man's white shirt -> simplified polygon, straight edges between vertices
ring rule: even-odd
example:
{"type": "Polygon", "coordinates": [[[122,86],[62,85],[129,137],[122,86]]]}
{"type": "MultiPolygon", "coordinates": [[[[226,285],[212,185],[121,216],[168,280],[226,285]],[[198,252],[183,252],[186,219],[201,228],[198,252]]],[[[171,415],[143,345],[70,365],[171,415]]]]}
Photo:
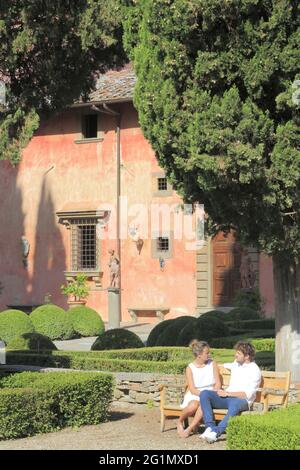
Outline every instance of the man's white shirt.
{"type": "Polygon", "coordinates": [[[231,371],[230,383],[226,390],[228,392],[245,392],[249,406],[250,407],[254,401],[261,382],[261,372],[259,368],[255,362],[244,363],[243,366],[236,361],[230,363],[225,363],[223,366],[231,371]]]}

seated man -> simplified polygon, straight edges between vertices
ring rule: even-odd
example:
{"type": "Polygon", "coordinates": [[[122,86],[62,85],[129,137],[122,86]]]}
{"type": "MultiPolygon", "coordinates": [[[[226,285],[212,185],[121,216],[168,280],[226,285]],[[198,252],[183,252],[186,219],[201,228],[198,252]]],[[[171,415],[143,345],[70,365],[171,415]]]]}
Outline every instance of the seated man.
{"type": "Polygon", "coordinates": [[[261,382],[261,373],[259,368],[254,361],[255,353],[254,347],[249,343],[240,341],[235,346],[235,362],[223,364],[225,368],[231,370],[230,383],[226,391],[221,389],[217,391],[207,390],[202,391],[200,395],[200,401],[203,414],[203,418],[206,429],[201,437],[210,443],[215,442],[220,435],[225,431],[229,418],[238,415],[241,411],[245,411],[249,409],[254,401],[261,382]],[[217,426],[214,420],[213,411],[214,407],[216,409],[228,409],[228,413],[217,426]]]}

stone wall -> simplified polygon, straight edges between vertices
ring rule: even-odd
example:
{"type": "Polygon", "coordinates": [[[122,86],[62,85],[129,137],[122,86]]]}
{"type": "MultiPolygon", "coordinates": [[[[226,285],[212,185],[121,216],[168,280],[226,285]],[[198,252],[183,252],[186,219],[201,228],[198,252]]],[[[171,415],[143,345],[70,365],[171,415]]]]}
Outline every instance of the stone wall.
{"type": "Polygon", "coordinates": [[[172,389],[168,390],[168,401],[171,402],[178,403],[182,399],[184,392],[184,376],[172,374],[168,375],[162,374],[140,373],[113,373],[116,384],[114,395],[114,404],[122,403],[126,403],[142,405],[147,405],[159,406],[160,398],[159,384],[169,384],[173,386],[172,389]]]}
{"type": "MultiPolygon", "coordinates": [[[[159,406],[160,399],[159,384],[168,384],[173,385],[167,391],[167,400],[171,403],[178,403],[182,400],[184,392],[184,376],[172,374],[168,375],[162,374],[138,373],[113,373],[116,383],[114,395],[114,404],[122,403],[128,403],[142,405],[150,404],[154,406],[159,406]]],[[[291,384],[289,395],[289,403],[300,403],[300,384],[291,384]]],[[[255,409],[259,410],[262,407],[257,403],[255,409]]]]}

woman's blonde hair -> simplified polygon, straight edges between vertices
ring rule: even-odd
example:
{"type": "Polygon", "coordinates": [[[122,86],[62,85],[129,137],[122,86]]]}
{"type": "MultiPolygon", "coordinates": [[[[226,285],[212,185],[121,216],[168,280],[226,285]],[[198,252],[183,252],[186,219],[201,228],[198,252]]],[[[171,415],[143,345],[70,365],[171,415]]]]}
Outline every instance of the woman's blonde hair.
{"type": "Polygon", "coordinates": [[[209,348],[209,344],[208,343],[204,341],[200,341],[196,339],[195,339],[190,342],[189,346],[191,349],[194,356],[196,357],[200,354],[202,353],[205,348],[209,348]]]}

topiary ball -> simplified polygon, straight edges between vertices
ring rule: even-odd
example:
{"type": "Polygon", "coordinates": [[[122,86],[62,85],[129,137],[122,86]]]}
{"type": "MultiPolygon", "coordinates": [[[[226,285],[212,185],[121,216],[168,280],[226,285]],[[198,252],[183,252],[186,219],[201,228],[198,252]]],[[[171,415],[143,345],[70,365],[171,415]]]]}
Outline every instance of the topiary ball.
{"type": "Polygon", "coordinates": [[[232,309],[228,314],[230,317],[231,321],[240,320],[251,320],[260,319],[261,317],[259,313],[259,312],[247,307],[239,307],[232,309]]]}
{"type": "Polygon", "coordinates": [[[8,343],[7,348],[9,350],[15,350],[23,351],[27,350],[34,351],[46,350],[50,351],[57,350],[56,346],[54,344],[49,337],[42,335],[38,333],[34,332],[35,333],[26,333],[20,336],[14,338],[8,343]]]}
{"type": "Polygon", "coordinates": [[[208,318],[210,317],[203,318],[201,317],[187,324],[181,331],[178,337],[177,346],[188,346],[190,342],[194,339],[205,341],[209,342],[212,338],[224,337],[228,336],[230,331],[226,324],[220,320],[214,317],[208,318]]]}
{"type": "Polygon", "coordinates": [[[213,317],[218,319],[222,321],[228,321],[228,314],[220,310],[212,310],[201,314],[199,318],[209,318],[213,317]]]}
{"type": "Polygon", "coordinates": [[[74,331],[79,335],[83,337],[96,336],[103,334],[105,330],[105,326],[103,321],[99,314],[94,310],[88,307],[83,306],[80,306],[72,308],[67,312],[70,316],[74,331]]]}
{"type": "Polygon", "coordinates": [[[159,336],[168,326],[172,323],[173,319],[168,319],[170,320],[165,320],[157,324],[151,331],[148,337],[147,342],[147,347],[151,347],[155,346],[159,336]]]}
{"type": "Polygon", "coordinates": [[[171,320],[171,323],[167,325],[167,327],[162,331],[157,340],[155,346],[176,346],[178,337],[182,329],[187,325],[192,322],[194,318],[190,316],[184,316],[171,320]]]}
{"type": "Polygon", "coordinates": [[[75,334],[72,324],[71,320],[70,315],[66,313],[63,309],[53,304],[49,304],[38,307],[30,314],[30,319],[31,319],[36,331],[41,334],[47,336],[52,340],[64,340],[71,339],[75,334]]]}
{"type": "Polygon", "coordinates": [[[15,336],[19,336],[25,333],[33,333],[35,330],[34,326],[29,316],[23,312],[19,310],[14,310],[12,309],[1,312],[0,317],[0,339],[7,345],[15,336]]]}
{"type": "Polygon", "coordinates": [[[124,349],[139,348],[144,347],[144,345],[140,338],[134,333],[130,331],[120,328],[118,328],[107,331],[98,337],[90,349],[94,351],[99,350],[124,349]]]}

